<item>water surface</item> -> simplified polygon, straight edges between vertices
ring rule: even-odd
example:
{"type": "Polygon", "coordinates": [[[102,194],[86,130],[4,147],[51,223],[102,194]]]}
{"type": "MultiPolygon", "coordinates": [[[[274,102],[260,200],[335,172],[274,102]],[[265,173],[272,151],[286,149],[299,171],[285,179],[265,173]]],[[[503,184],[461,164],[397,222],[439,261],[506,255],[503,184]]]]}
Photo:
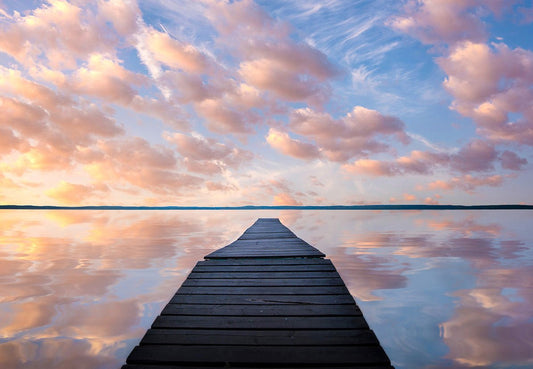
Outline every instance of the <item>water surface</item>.
{"type": "Polygon", "coordinates": [[[531,230],[533,211],[393,211],[345,210],[185,211],[52,211],[0,211],[0,368],[118,368],[198,260],[208,253],[233,241],[259,217],[278,217],[299,236],[321,250],[333,261],[381,342],[396,368],[525,368],[533,366],[533,238],[531,230]]]}

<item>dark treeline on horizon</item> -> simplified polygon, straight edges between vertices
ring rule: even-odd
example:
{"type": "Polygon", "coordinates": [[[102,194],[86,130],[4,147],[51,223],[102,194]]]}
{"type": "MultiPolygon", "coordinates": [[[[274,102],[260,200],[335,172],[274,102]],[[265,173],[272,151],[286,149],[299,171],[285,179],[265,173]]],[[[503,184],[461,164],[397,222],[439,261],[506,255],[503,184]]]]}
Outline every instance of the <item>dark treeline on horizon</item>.
{"type": "Polygon", "coordinates": [[[266,206],[258,205],[236,206],[157,206],[153,207],[149,206],[53,206],[21,205],[0,205],[0,209],[9,210],[25,209],[29,210],[33,209],[38,210],[119,210],[506,210],[519,209],[529,210],[533,209],[533,205],[513,204],[485,205],[434,205],[414,204],[412,205],[342,205],[320,206],[311,205],[309,206],[266,206]]]}

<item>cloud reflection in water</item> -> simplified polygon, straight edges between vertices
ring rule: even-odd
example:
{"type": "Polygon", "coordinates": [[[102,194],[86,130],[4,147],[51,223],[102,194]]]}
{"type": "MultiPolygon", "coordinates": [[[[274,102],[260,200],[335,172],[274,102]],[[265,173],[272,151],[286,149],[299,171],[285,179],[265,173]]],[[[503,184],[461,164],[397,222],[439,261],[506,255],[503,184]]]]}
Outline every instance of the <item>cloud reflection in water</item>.
{"type": "Polygon", "coordinates": [[[259,217],[278,217],[298,235],[324,252],[332,259],[397,368],[463,368],[476,366],[506,368],[531,365],[533,348],[533,243],[527,227],[533,217],[530,212],[448,211],[428,212],[408,211],[42,211],[2,211],[0,217],[0,366],[8,368],[118,368],[198,260],[211,251],[231,242],[259,217]]]}

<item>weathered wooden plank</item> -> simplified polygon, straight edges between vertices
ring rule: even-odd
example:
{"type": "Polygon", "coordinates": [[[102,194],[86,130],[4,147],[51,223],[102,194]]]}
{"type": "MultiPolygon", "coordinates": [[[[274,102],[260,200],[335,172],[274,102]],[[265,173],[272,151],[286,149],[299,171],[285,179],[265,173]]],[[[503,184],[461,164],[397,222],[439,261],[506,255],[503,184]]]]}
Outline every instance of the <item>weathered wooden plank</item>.
{"type": "Polygon", "coordinates": [[[164,364],[175,363],[214,363],[234,365],[245,364],[306,364],[386,364],[390,364],[381,346],[358,346],[344,347],[332,346],[314,347],[280,346],[276,347],[268,346],[185,346],[163,345],[147,345],[145,346],[138,346],[132,351],[127,363],[160,363],[164,364]]]}
{"type": "MultiPolygon", "coordinates": [[[[195,365],[192,367],[188,365],[187,366],[179,365],[137,364],[124,364],[121,369],[193,369],[210,369],[218,367],[227,367],[222,365],[218,366],[201,366],[195,365]]],[[[326,369],[350,368],[363,369],[395,369],[391,365],[363,366],[357,365],[356,367],[351,364],[344,365],[340,364],[336,364],[335,366],[327,366],[323,365],[319,368],[326,369]]],[[[238,368],[241,369],[272,369],[271,366],[254,365],[253,367],[239,365],[238,368]]],[[[316,369],[318,366],[306,366],[298,365],[297,368],[300,369],[316,369]]],[[[293,369],[296,367],[293,365],[291,366],[276,366],[276,369],[293,369]]]]}
{"type": "Polygon", "coordinates": [[[299,247],[289,247],[283,250],[280,250],[276,248],[264,247],[259,246],[254,248],[246,248],[235,250],[226,250],[224,253],[225,258],[234,257],[254,257],[259,254],[261,254],[265,257],[270,257],[268,256],[277,257],[318,257],[322,254],[299,247]]]}
{"type": "Polygon", "coordinates": [[[242,286],[216,286],[202,287],[198,286],[194,287],[187,286],[183,286],[175,293],[178,295],[259,295],[314,295],[318,294],[323,295],[337,295],[345,293],[349,292],[345,286],[308,286],[304,287],[282,286],[256,286],[252,287],[242,286]]]}
{"type": "Polygon", "coordinates": [[[245,254],[237,253],[230,253],[218,255],[214,255],[210,256],[210,260],[211,259],[223,258],[221,259],[229,258],[267,258],[280,257],[280,258],[289,256],[292,257],[322,257],[325,255],[316,253],[312,254],[308,252],[270,252],[267,250],[261,251],[250,251],[245,254]]]}
{"type": "Polygon", "coordinates": [[[227,250],[221,255],[217,258],[244,258],[257,257],[258,254],[265,258],[284,257],[323,257],[323,255],[318,252],[311,251],[300,248],[289,248],[282,250],[275,248],[262,247],[253,248],[236,250],[227,250]]]}
{"type": "Polygon", "coordinates": [[[182,285],[182,286],[193,287],[197,286],[202,287],[214,286],[237,287],[242,287],[246,286],[253,287],[283,286],[287,287],[289,286],[293,287],[300,286],[298,287],[311,286],[344,286],[343,279],[336,277],[338,278],[313,278],[309,279],[305,278],[277,279],[263,279],[259,278],[241,279],[186,279],[182,285]]]}
{"type": "Polygon", "coordinates": [[[316,258],[275,258],[271,259],[267,258],[256,259],[245,258],[241,259],[216,259],[200,261],[195,265],[215,265],[219,266],[228,265],[232,266],[247,265],[332,265],[332,261],[328,259],[316,258]]]}
{"type": "Polygon", "coordinates": [[[229,248],[242,248],[260,245],[261,246],[275,245],[277,247],[282,247],[283,249],[289,246],[302,246],[308,248],[312,250],[317,250],[302,239],[295,237],[291,238],[285,239],[277,239],[275,238],[271,239],[251,240],[237,239],[225,247],[229,248]]]}
{"type": "MultiPolygon", "coordinates": [[[[210,369],[218,367],[227,367],[225,366],[201,366],[195,365],[192,367],[188,365],[187,366],[179,365],[160,365],[156,364],[152,365],[148,364],[124,364],[121,369],[193,369],[210,369]]],[[[331,367],[322,365],[320,368],[325,369],[351,368],[362,369],[393,369],[395,368],[389,365],[367,366],[363,366],[357,365],[355,368],[352,364],[342,365],[337,364],[331,367]]],[[[271,366],[254,365],[253,367],[239,365],[238,368],[241,369],[272,369],[271,366]]],[[[306,366],[298,365],[297,368],[300,369],[316,369],[318,366],[306,366]]],[[[291,366],[276,366],[276,369],[293,369],[296,367],[293,365],[291,366]]]]}
{"type": "Polygon", "coordinates": [[[335,278],[340,276],[336,271],[318,272],[264,272],[254,273],[248,272],[222,273],[224,272],[201,273],[197,273],[193,271],[188,277],[188,279],[231,279],[235,278],[240,279],[245,279],[249,278],[253,279],[262,278],[282,279],[284,278],[288,279],[295,278],[301,279],[302,278],[335,278]]]}
{"type": "Polygon", "coordinates": [[[312,304],[327,305],[350,304],[354,304],[354,300],[351,295],[343,294],[341,295],[174,295],[170,302],[174,304],[255,304],[312,304]]]}
{"type": "Polygon", "coordinates": [[[305,272],[314,271],[335,271],[335,267],[330,264],[292,265],[255,265],[251,266],[247,265],[221,265],[223,266],[203,264],[201,265],[197,265],[192,271],[196,273],[205,272],[209,273],[214,272],[290,272],[301,271],[305,272]]]}
{"type": "Polygon", "coordinates": [[[276,239],[281,239],[285,240],[298,238],[291,232],[246,232],[237,239],[239,240],[253,240],[276,239]]]}
{"type": "Polygon", "coordinates": [[[166,315],[162,316],[158,316],[153,323],[152,328],[173,328],[220,329],[367,329],[368,325],[362,316],[344,316],[326,317],[306,316],[304,320],[302,317],[252,316],[185,316],[166,315]]]}
{"type": "Polygon", "coordinates": [[[355,304],[335,305],[303,305],[299,304],[293,305],[282,304],[274,305],[227,305],[183,304],[171,304],[166,305],[160,315],[205,315],[218,316],[222,315],[235,316],[340,316],[358,316],[362,315],[360,310],[355,304]]]}
{"type": "Polygon", "coordinates": [[[296,235],[289,229],[285,227],[285,228],[272,229],[272,228],[268,229],[266,228],[260,229],[256,229],[252,227],[243,232],[244,235],[251,234],[271,234],[275,235],[279,234],[283,235],[288,234],[293,235],[291,236],[296,237],[296,235]]]}
{"type": "Polygon", "coordinates": [[[260,330],[210,329],[195,330],[191,329],[150,329],[140,343],[144,344],[165,344],[188,345],[234,345],[249,346],[254,345],[277,346],[340,346],[363,345],[375,345],[379,343],[374,333],[370,330],[354,329],[332,330],[260,330]]]}

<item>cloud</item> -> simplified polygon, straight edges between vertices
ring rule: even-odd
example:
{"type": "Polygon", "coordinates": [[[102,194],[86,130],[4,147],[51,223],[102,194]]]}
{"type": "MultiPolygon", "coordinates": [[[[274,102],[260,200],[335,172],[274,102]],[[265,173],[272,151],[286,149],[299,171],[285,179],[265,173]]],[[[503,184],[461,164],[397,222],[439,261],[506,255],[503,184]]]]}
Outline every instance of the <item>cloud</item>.
{"type": "Polygon", "coordinates": [[[295,102],[299,101],[309,103],[315,106],[321,106],[330,97],[330,88],[327,81],[338,76],[343,72],[336,65],[329,61],[325,54],[304,42],[296,42],[290,35],[290,27],[286,24],[273,19],[256,4],[252,1],[228,2],[218,2],[210,1],[208,5],[206,14],[221,36],[220,41],[224,43],[240,57],[239,75],[249,84],[257,88],[267,90],[279,98],[295,102]]]}
{"type": "Polygon", "coordinates": [[[437,62],[448,75],[443,85],[452,95],[455,99],[452,104],[452,108],[465,116],[472,118],[476,123],[480,134],[496,142],[516,142],[527,145],[533,145],[533,111],[530,106],[530,102],[533,98],[531,87],[533,83],[533,52],[519,48],[511,49],[506,45],[501,43],[490,46],[483,44],[466,41],[457,45],[451,52],[449,56],[437,58],[437,62]],[[518,119],[511,118],[511,114],[518,119]]]}
{"type": "Polygon", "coordinates": [[[471,0],[465,1],[425,0],[420,2],[410,1],[406,4],[403,15],[391,19],[389,23],[393,28],[412,35],[425,43],[439,45],[444,43],[450,47],[447,55],[437,58],[437,63],[447,75],[443,85],[454,98],[451,108],[475,121],[478,133],[487,139],[500,143],[517,142],[527,145],[533,145],[533,112],[530,106],[533,95],[531,87],[533,83],[533,52],[517,47],[513,50],[503,43],[486,44],[487,33],[481,17],[494,15],[498,18],[520,1],[487,1],[471,0]]]}
{"type": "Polygon", "coordinates": [[[276,61],[265,59],[255,59],[257,60],[248,61],[241,63],[239,73],[246,82],[260,89],[271,91],[283,99],[295,102],[300,101],[307,101],[313,105],[320,106],[329,98],[330,93],[328,89],[318,84],[314,79],[304,75],[298,74],[286,69],[286,66],[276,61]]]}
{"type": "Polygon", "coordinates": [[[485,176],[472,176],[467,173],[489,172],[495,169],[494,164],[500,161],[503,169],[510,169],[519,170],[523,165],[527,164],[527,160],[520,158],[515,154],[507,151],[500,156],[492,143],[474,138],[455,153],[448,154],[443,152],[436,153],[413,150],[409,156],[402,156],[392,160],[358,159],[352,163],[344,164],[343,169],[350,173],[362,174],[376,177],[383,176],[394,176],[412,174],[425,175],[434,173],[438,168],[449,168],[452,172],[464,174],[462,177],[456,177],[449,182],[435,181],[430,188],[441,188],[445,189],[458,188],[469,190],[481,185],[502,185],[503,175],[485,176]],[[464,180],[464,185],[451,185],[457,180],[464,180]]]}
{"type": "Polygon", "coordinates": [[[505,177],[501,175],[475,176],[467,174],[463,176],[458,177],[454,177],[447,181],[437,180],[429,183],[428,188],[432,190],[437,189],[446,190],[461,189],[468,192],[472,192],[478,187],[482,186],[486,186],[497,187],[502,185],[505,177]]]}
{"type": "Polygon", "coordinates": [[[105,20],[112,23],[114,27],[121,36],[127,36],[133,34],[137,31],[139,23],[139,19],[141,16],[136,0],[102,0],[98,2],[99,14],[105,20]]]}
{"type": "Polygon", "coordinates": [[[94,96],[103,99],[107,101],[119,103],[126,106],[130,104],[137,92],[131,85],[139,85],[147,83],[147,78],[143,75],[127,70],[116,61],[103,54],[97,54],[95,53],[90,55],[86,66],[77,69],[69,79],[67,87],[70,91],[80,94],[94,96]]]}
{"type": "Polygon", "coordinates": [[[227,104],[223,100],[207,99],[194,106],[199,115],[206,119],[208,128],[212,131],[218,133],[248,134],[252,132],[249,124],[258,120],[251,112],[243,112],[227,104]]]}
{"type": "Polygon", "coordinates": [[[235,185],[231,184],[227,184],[209,181],[207,181],[205,185],[209,192],[210,191],[220,191],[224,192],[231,191],[237,191],[238,189],[235,185]]]}
{"type": "MultiPolygon", "coordinates": [[[[62,0],[52,0],[25,15],[16,12],[10,17],[2,21],[1,29],[3,36],[0,42],[0,50],[10,55],[23,64],[30,65],[38,60],[54,68],[72,68],[76,66],[76,58],[84,59],[93,52],[104,52],[111,51],[118,41],[116,34],[99,19],[93,7],[84,8],[62,0]]],[[[127,13],[120,16],[124,18],[127,13]]]]}
{"type": "Polygon", "coordinates": [[[359,159],[352,163],[343,165],[343,167],[347,172],[374,176],[393,176],[409,174],[431,174],[435,167],[445,164],[449,161],[448,155],[440,153],[433,153],[418,151],[411,151],[411,156],[403,156],[398,158],[393,161],[382,161],[370,159],[359,159]]]}
{"type": "Polygon", "coordinates": [[[273,128],[271,128],[266,138],[267,142],[274,148],[285,155],[291,156],[296,158],[308,160],[312,160],[320,157],[320,153],[317,147],[312,144],[307,143],[291,138],[286,132],[282,132],[273,128]]]}
{"type": "Polygon", "coordinates": [[[221,92],[216,87],[204,81],[202,75],[178,72],[171,70],[169,70],[162,73],[161,77],[158,80],[159,85],[164,87],[165,90],[171,91],[172,96],[183,103],[200,102],[206,99],[217,97],[215,96],[221,92]]]}
{"type": "MultiPolygon", "coordinates": [[[[18,149],[22,142],[23,142],[11,129],[7,128],[0,127],[0,155],[4,154],[8,154],[12,151],[18,149]]],[[[4,106],[0,102],[0,107],[4,106]]]]}
{"type": "Polygon", "coordinates": [[[494,0],[485,1],[479,0],[421,0],[417,1],[407,0],[403,10],[403,14],[392,18],[386,23],[391,27],[417,38],[427,44],[436,44],[443,43],[452,44],[464,40],[468,40],[482,42],[488,37],[485,25],[480,16],[488,9],[497,16],[520,1],[514,0],[510,1],[494,0]]]}
{"type": "Polygon", "coordinates": [[[148,26],[146,26],[138,37],[146,51],[150,53],[152,58],[156,61],[174,69],[181,70],[192,73],[204,73],[208,70],[210,63],[209,58],[193,45],[185,43],[170,37],[169,33],[160,32],[148,26]]]}
{"type": "Polygon", "coordinates": [[[134,111],[158,118],[166,125],[174,129],[186,131],[190,130],[190,122],[180,105],[176,104],[171,101],[167,101],[163,99],[135,95],[130,106],[134,111]]]}
{"type": "Polygon", "coordinates": [[[197,134],[191,136],[179,133],[165,134],[164,138],[175,145],[177,151],[183,157],[188,169],[193,172],[209,174],[213,174],[230,169],[237,169],[246,162],[251,161],[254,156],[251,151],[244,150],[221,143],[214,139],[206,138],[197,134]]]}
{"type": "Polygon", "coordinates": [[[517,170],[515,171],[521,170],[524,166],[528,164],[528,160],[524,158],[519,157],[517,154],[511,151],[507,150],[506,150],[504,151],[503,151],[499,158],[501,161],[502,168],[512,170],[517,170]]]}
{"type": "Polygon", "coordinates": [[[282,192],[283,193],[279,193],[274,196],[273,205],[276,206],[300,206],[303,204],[302,203],[296,200],[292,195],[288,193],[282,192]]]}
{"type": "Polygon", "coordinates": [[[175,144],[178,151],[182,156],[191,158],[197,160],[212,160],[221,159],[229,155],[232,151],[232,149],[226,145],[220,143],[213,139],[209,139],[199,136],[190,136],[179,133],[175,133],[171,135],[169,134],[165,136],[167,140],[175,144]]]}
{"type": "Polygon", "coordinates": [[[305,43],[299,43],[290,38],[290,25],[274,19],[253,2],[247,0],[232,3],[226,2],[211,2],[208,11],[208,15],[219,32],[228,37],[237,38],[240,42],[237,46],[246,59],[264,59],[278,62],[284,69],[308,74],[322,80],[338,76],[341,72],[337,66],[330,62],[325,54],[305,43]],[[253,39],[248,37],[253,34],[253,39]]]}
{"type": "MultiPolygon", "coordinates": [[[[24,152],[45,150],[72,154],[77,150],[77,146],[87,146],[93,144],[100,137],[114,137],[124,133],[123,128],[94,104],[81,99],[76,100],[72,97],[55,91],[45,86],[23,78],[20,72],[12,69],[2,68],[0,72],[0,91],[16,96],[16,98],[0,97],[0,104],[4,112],[4,118],[13,132],[19,138],[25,142],[18,147],[24,152]]],[[[68,160],[67,156],[63,159],[68,160]]]]}
{"type": "Polygon", "coordinates": [[[92,204],[94,201],[93,197],[97,195],[101,196],[101,194],[109,191],[106,185],[94,186],[89,186],[61,181],[59,185],[45,192],[47,196],[56,200],[61,204],[72,205],[92,204]]]}
{"type": "Polygon", "coordinates": [[[329,160],[343,162],[355,156],[366,156],[371,153],[383,152],[389,149],[387,144],[377,138],[392,136],[404,144],[408,143],[409,139],[404,130],[404,124],[397,118],[390,116],[383,115],[377,111],[365,108],[357,105],[350,113],[339,119],[333,119],[328,113],[318,113],[308,108],[298,109],[291,112],[289,127],[295,132],[307,138],[315,141],[322,152],[329,160]]]}
{"type": "Polygon", "coordinates": [[[451,155],[450,160],[451,168],[463,173],[479,171],[488,171],[494,169],[493,165],[495,160],[497,159],[497,153],[493,145],[483,140],[472,140],[462,147],[457,154],[451,155]]]}
{"type": "Polygon", "coordinates": [[[177,161],[172,150],[161,146],[153,146],[144,139],[132,137],[119,140],[99,141],[98,146],[104,157],[85,166],[87,171],[96,183],[118,185],[122,183],[127,184],[159,194],[178,194],[182,188],[193,188],[198,186],[204,181],[199,177],[177,172],[177,161]]]}
{"type": "Polygon", "coordinates": [[[439,203],[438,198],[440,198],[440,196],[436,196],[432,197],[426,197],[424,200],[424,204],[429,205],[438,205],[439,203]]]}

